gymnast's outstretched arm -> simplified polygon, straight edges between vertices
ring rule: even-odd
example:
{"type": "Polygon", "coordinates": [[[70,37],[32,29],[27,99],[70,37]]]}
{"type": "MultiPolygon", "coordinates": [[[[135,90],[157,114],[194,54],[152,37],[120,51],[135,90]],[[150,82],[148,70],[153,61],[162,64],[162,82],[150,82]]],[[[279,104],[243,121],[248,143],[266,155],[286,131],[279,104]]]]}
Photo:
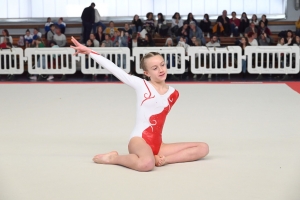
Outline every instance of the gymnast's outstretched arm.
{"type": "Polygon", "coordinates": [[[76,45],[71,47],[76,50],[76,55],[81,53],[84,54],[90,55],[98,64],[102,66],[109,71],[121,81],[126,84],[136,89],[136,87],[140,84],[141,78],[127,74],[127,73],[112,62],[104,57],[93,51],[87,47],[79,43],[76,39],[72,37],[71,41],[76,45]]]}

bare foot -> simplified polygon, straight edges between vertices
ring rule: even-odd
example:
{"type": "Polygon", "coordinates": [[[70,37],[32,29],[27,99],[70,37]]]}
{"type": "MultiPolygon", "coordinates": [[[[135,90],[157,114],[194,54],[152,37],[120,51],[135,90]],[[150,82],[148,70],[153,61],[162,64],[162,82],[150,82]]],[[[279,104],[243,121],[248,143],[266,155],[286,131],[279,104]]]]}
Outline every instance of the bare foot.
{"type": "Polygon", "coordinates": [[[118,152],[116,151],[112,151],[112,152],[104,154],[99,154],[95,156],[94,156],[93,160],[95,163],[102,164],[110,164],[112,159],[113,158],[117,156],[118,156],[118,152]]]}
{"type": "Polygon", "coordinates": [[[159,167],[165,165],[166,163],[165,156],[157,155],[155,155],[155,166],[159,167]]]}

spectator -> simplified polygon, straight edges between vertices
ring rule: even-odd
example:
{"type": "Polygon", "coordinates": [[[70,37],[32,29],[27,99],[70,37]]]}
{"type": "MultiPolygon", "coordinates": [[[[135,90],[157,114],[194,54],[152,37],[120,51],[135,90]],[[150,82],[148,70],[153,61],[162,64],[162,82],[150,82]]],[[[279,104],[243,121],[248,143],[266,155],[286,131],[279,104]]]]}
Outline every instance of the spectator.
{"type": "Polygon", "coordinates": [[[251,31],[252,32],[255,34],[255,38],[257,36],[257,32],[258,32],[257,28],[256,28],[254,23],[252,22],[251,21],[249,28],[248,26],[245,30],[245,37],[247,37],[247,33],[248,35],[251,31]]]}
{"type": "Polygon", "coordinates": [[[139,45],[139,40],[138,35],[135,31],[132,35],[132,38],[129,39],[128,46],[132,54],[132,50],[134,47],[138,47],[139,45]]]}
{"type": "Polygon", "coordinates": [[[111,39],[114,43],[119,34],[119,30],[118,30],[116,32],[115,30],[113,37],[112,35],[111,39]]]}
{"type": "Polygon", "coordinates": [[[148,12],[146,16],[147,18],[144,22],[144,29],[148,32],[146,33],[151,33],[149,34],[154,35],[155,29],[154,21],[153,17],[153,13],[152,12],[148,12]]]}
{"type": "Polygon", "coordinates": [[[95,35],[96,39],[98,40],[101,45],[102,43],[105,39],[105,35],[103,31],[103,28],[100,26],[98,26],[97,31],[95,35]]]}
{"type": "Polygon", "coordinates": [[[269,28],[264,25],[266,24],[262,21],[260,21],[257,33],[259,34],[257,35],[260,35],[266,33],[266,34],[269,38],[271,36],[271,32],[269,28]]]}
{"type": "Polygon", "coordinates": [[[53,23],[50,17],[48,17],[47,19],[47,23],[46,21],[44,28],[45,32],[45,34],[50,31],[50,25],[54,24],[53,23]]]}
{"type": "Polygon", "coordinates": [[[113,40],[112,42],[110,34],[105,34],[105,40],[103,41],[101,46],[104,47],[113,47],[113,40]]]}
{"type": "Polygon", "coordinates": [[[164,46],[167,47],[172,47],[173,46],[173,42],[172,38],[167,38],[164,46]]]}
{"type": "Polygon", "coordinates": [[[2,32],[2,36],[3,35],[0,39],[0,43],[4,43],[3,42],[7,40],[5,39],[9,39],[9,41],[12,45],[13,41],[12,37],[9,35],[9,33],[7,29],[6,29],[5,28],[2,32]]]}
{"type": "Polygon", "coordinates": [[[128,37],[126,36],[125,35],[124,31],[122,30],[117,32],[118,34],[114,41],[114,46],[117,47],[128,47],[128,37]]]}
{"type": "Polygon", "coordinates": [[[83,42],[86,43],[93,28],[93,24],[95,23],[95,10],[94,12],[95,3],[90,3],[92,4],[88,7],[86,7],[83,11],[81,16],[83,29],[83,42]]]}
{"type": "Polygon", "coordinates": [[[96,29],[100,26],[101,26],[103,31],[104,29],[105,31],[106,27],[101,21],[101,17],[97,9],[94,8],[95,16],[95,20],[93,26],[93,33],[96,33],[96,29]]]}
{"type": "Polygon", "coordinates": [[[132,27],[133,34],[135,32],[139,32],[138,33],[142,31],[143,24],[141,20],[138,15],[135,15],[133,18],[131,27],[132,27]]]}
{"type": "Polygon", "coordinates": [[[250,26],[249,20],[246,13],[244,12],[243,11],[240,21],[240,23],[239,30],[241,38],[242,36],[245,32],[245,29],[250,26]]]}
{"type": "Polygon", "coordinates": [[[130,28],[128,23],[125,23],[124,28],[124,32],[127,37],[131,37],[132,33],[132,29],[130,28]]]}
{"type": "Polygon", "coordinates": [[[89,40],[91,40],[93,44],[93,47],[100,47],[100,42],[95,38],[95,34],[93,33],[91,33],[90,36],[89,40]]]}
{"type": "Polygon", "coordinates": [[[145,35],[145,38],[140,40],[141,47],[142,46],[154,47],[155,45],[154,40],[153,42],[152,35],[148,33],[145,35]]]}
{"type": "Polygon", "coordinates": [[[259,23],[262,21],[262,23],[263,21],[266,27],[268,26],[268,19],[267,19],[265,14],[263,14],[261,19],[259,23]]]}
{"type": "Polygon", "coordinates": [[[109,28],[108,26],[105,30],[105,34],[110,34],[111,37],[113,37],[115,32],[118,32],[118,30],[115,26],[114,28],[114,22],[112,21],[109,22],[109,28]]]}
{"type": "Polygon", "coordinates": [[[190,46],[201,46],[201,40],[196,38],[194,35],[191,39],[192,42],[190,46]]]}
{"type": "Polygon", "coordinates": [[[183,19],[182,21],[180,14],[178,12],[174,12],[176,13],[172,16],[172,22],[171,29],[173,29],[172,32],[173,33],[177,32],[175,31],[177,30],[181,27],[183,26],[183,19]]]}
{"type": "Polygon", "coordinates": [[[230,37],[234,37],[233,36],[237,37],[239,34],[240,19],[236,18],[236,12],[232,12],[232,18],[230,19],[231,33],[230,37]]]}
{"type": "Polygon", "coordinates": [[[155,21],[156,33],[159,33],[159,35],[164,36],[166,36],[168,32],[169,27],[168,26],[166,20],[165,20],[163,15],[162,13],[158,13],[157,17],[158,19],[159,20],[155,21]]]}
{"type": "Polygon", "coordinates": [[[207,38],[210,38],[211,28],[210,29],[211,25],[211,22],[209,18],[209,16],[210,15],[206,14],[204,15],[204,19],[200,21],[200,27],[203,32],[203,38],[205,33],[206,35],[207,33],[207,38]]]}
{"type": "Polygon", "coordinates": [[[194,17],[192,13],[189,13],[186,21],[187,21],[189,25],[191,21],[194,21],[196,26],[198,26],[198,24],[196,20],[195,21],[194,17]]]}
{"type": "Polygon", "coordinates": [[[225,9],[222,14],[222,15],[217,18],[217,24],[215,25],[214,30],[213,32],[218,34],[219,36],[222,32],[224,36],[226,36],[230,35],[230,21],[228,17],[227,16],[227,12],[225,9]]]}
{"type": "Polygon", "coordinates": [[[61,28],[58,26],[56,26],[55,31],[55,36],[54,34],[53,39],[58,46],[61,47],[65,47],[66,45],[66,36],[61,32],[61,28]]]}
{"type": "Polygon", "coordinates": [[[203,36],[202,30],[197,26],[196,25],[194,21],[192,21],[190,22],[190,26],[189,39],[191,39],[194,35],[197,39],[201,40],[201,42],[204,46],[206,43],[206,41],[204,37],[203,36]]]}
{"type": "Polygon", "coordinates": [[[255,26],[258,26],[259,24],[259,22],[256,14],[253,14],[251,19],[250,23],[254,23],[255,26]]]}
{"type": "Polygon", "coordinates": [[[33,39],[33,35],[31,34],[29,29],[26,30],[26,35],[24,36],[25,46],[26,48],[30,47],[31,43],[32,45],[33,39]]]}
{"type": "Polygon", "coordinates": [[[269,46],[271,42],[270,38],[268,37],[266,33],[262,33],[258,38],[259,38],[258,41],[259,42],[259,46],[269,46]]]}
{"type": "Polygon", "coordinates": [[[179,29],[176,36],[177,36],[177,41],[181,40],[180,39],[180,37],[185,37],[186,39],[187,40],[188,40],[190,29],[189,25],[187,21],[186,20],[181,28],[179,28],[179,29]]]}
{"type": "MultiPolygon", "coordinates": [[[[246,55],[245,54],[245,50],[247,46],[251,46],[250,45],[248,41],[247,37],[241,37],[240,44],[240,46],[242,50],[242,56],[246,55]]],[[[242,59],[242,68],[243,78],[245,78],[247,70],[247,59],[242,59]]]]}
{"type": "MultiPolygon", "coordinates": [[[[85,45],[85,46],[90,48],[95,46],[94,45],[94,44],[92,40],[90,39],[88,39],[85,45]]],[[[85,68],[88,69],[89,67],[89,56],[87,55],[85,55],[85,68]]],[[[90,66],[93,67],[94,67],[94,62],[91,58],[90,62],[91,60],[90,66]]],[[[87,77],[87,75],[84,75],[83,79],[86,79],[87,77]]]]}
{"type": "Polygon", "coordinates": [[[42,37],[42,33],[39,32],[37,28],[34,28],[33,33],[33,40],[37,40],[37,39],[42,37]]]}
{"type": "Polygon", "coordinates": [[[296,35],[294,39],[293,46],[297,46],[300,47],[300,36],[298,35],[296,35]]]}
{"type": "Polygon", "coordinates": [[[186,37],[185,36],[180,36],[179,43],[178,41],[177,47],[183,47],[185,50],[187,56],[188,48],[191,47],[187,44],[186,37]]]}
{"type": "Polygon", "coordinates": [[[53,41],[53,37],[55,33],[55,26],[56,25],[52,24],[50,25],[50,29],[47,34],[47,40],[49,41],[53,41]]]}
{"type": "Polygon", "coordinates": [[[295,22],[296,28],[296,35],[299,36],[300,36],[300,16],[298,20],[298,21],[295,22]]]}
{"type": "Polygon", "coordinates": [[[61,31],[61,33],[65,34],[66,24],[67,23],[63,22],[63,18],[61,18],[63,17],[59,18],[58,22],[55,24],[58,25],[60,27],[61,31]]]}
{"type": "MultiPolygon", "coordinates": [[[[211,38],[210,42],[209,42],[205,45],[208,47],[219,47],[221,46],[216,35],[213,35],[211,38]]],[[[217,64],[219,68],[221,65],[221,61],[220,63],[221,59],[220,54],[217,54],[217,64]]],[[[212,54],[212,58],[211,56],[212,62],[212,67],[215,67],[215,60],[216,60],[215,58],[216,54],[212,54]]],[[[210,74],[208,74],[208,79],[211,79],[212,75],[210,74]]],[[[204,77],[204,76],[200,78],[201,79],[205,78],[204,77]]],[[[225,59],[224,56],[223,58],[225,59]]]]}
{"type": "Polygon", "coordinates": [[[247,35],[248,41],[251,46],[258,46],[258,43],[256,39],[255,38],[255,33],[253,32],[249,32],[247,35]]]}
{"type": "Polygon", "coordinates": [[[211,41],[207,43],[206,46],[209,47],[220,47],[221,46],[216,35],[213,35],[210,40],[211,41]]]}
{"type": "Polygon", "coordinates": [[[8,45],[6,44],[10,43],[8,38],[5,38],[1,44],[0,45],[1,50],[2,49],[6,49],[8,45]]]}
{"type": "Polygon", "coordinates": [[[294,39],[293,41],[294,36],[292,31],[290,30],[288,30],[287,33],[287,37],[285,39],[285,44],[286,42],[288,46],[293,46],[293,43],[294,39]]]}

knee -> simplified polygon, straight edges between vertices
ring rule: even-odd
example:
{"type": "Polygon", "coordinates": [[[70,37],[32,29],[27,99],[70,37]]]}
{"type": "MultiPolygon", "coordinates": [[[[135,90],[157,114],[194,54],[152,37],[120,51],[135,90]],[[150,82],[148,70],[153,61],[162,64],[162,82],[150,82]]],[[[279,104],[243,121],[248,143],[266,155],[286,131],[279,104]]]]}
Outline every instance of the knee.
{"type": "Polygon", "coordinates": [[[207,143],[200,143],[199,146],[199,154],[200,158],[202,158],[208,155],[209,153],[209,147],[207,143]]]}
{"type": "Polygon", "coordinates": [[[155,160],[153,156],[153,158],[149,157],[150,158],[140,158],[138,164],[138,171],[145,172],[153,170],[155,166],[155,160]]]}

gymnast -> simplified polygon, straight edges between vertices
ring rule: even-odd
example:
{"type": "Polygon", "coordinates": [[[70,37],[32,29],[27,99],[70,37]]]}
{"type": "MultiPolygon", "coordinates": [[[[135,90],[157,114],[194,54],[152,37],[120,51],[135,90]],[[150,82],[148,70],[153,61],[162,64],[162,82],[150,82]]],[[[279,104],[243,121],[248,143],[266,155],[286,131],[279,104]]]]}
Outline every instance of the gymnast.
{"type": "Polygon", "coordinates": [[[168,164],[196,161],[206,156],[209,152],[209,148],[207,144],[202,142],[194,142],[174,143],[168,144],[162,142],[162,132],[165,120],[167,115],[175,103],[179,96],[178,91],[165,83],[167,72],[166,64],[162,56],[158,53],[149,53],[144,56],[141,61],[141,67],[144,71],[145,76],[149,79],[149,81],[128,74],[109,60],[88,48],[80,44],[73,36],[71,40],[75,46],[70,46],[76,51],[75,55],[80,54],[90,55],[97,63],[108,70],[121,81],[134,89],[137,97],[137,103],[136,124],[131,134],[128,146],[129,155],[119,155],[117,151],[113,151],[105,154],[101,154],[94,156],[93,161],[99,164],[105,164],[120,165],[138,171],[144,172],[153,170],[155,166],[159,167],[168,164]]]}

